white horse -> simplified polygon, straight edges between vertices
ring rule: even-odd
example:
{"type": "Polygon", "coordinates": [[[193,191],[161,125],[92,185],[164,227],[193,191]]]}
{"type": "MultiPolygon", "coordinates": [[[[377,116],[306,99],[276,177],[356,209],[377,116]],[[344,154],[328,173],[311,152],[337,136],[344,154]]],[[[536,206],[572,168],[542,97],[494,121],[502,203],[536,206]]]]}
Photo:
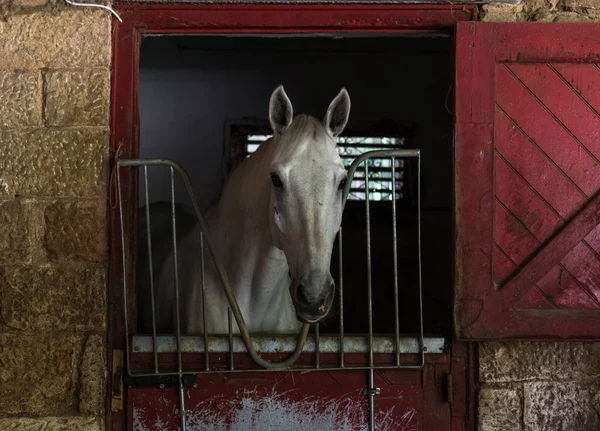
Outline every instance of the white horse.
{"type": "MultiPolygon", "coordinates": [[[[232,173],[224,188],[219,202],[208,210],[206,217],[210,237],[221,260],[250,333],[297,333],[302,323],[316,323],[328,315],[334,296],[334,281],[330,273],[331,254],[342,217],[342,191],[347,180],[347,172],[337,151],[335,138],[344,130],[350,111],[350,97],[343,88],[330,104],[323,123],[310,116],[300,115],[293,119],[293,106],[281,85],[271,95],[268,115],[274,136],[265,142],[232,173]]],[[[194,217],[179,213],[177,221],[177,248],[179,279],[181,326],[182,334],[203,334],[201,261],[199,244],[200,228],[194,217]]],[[[172,333],[174,326],[174,297],[173,252],[170,219],[170,206],[166,205],[161,221],[152,227],[153,257],[157,332],[172,333]]],[[[207,331],[212,334],[228,333],[227,299],[209,254],[206,250],[205,281],[207,331]]],[[[147,276],[140,275],[140,289],[144,289],[140,310],[142,332],[149,332],[152,327],[147,276]]],[[[144,266],[147,255],[142,251],[146,248],[145,227],[143,221],[140,225],[140,266],[144,266]]],[[[153,220],[160,205],[150,209],[153,220]]],[[[240,333],[233,321],[234,333],[240,333]]]]}

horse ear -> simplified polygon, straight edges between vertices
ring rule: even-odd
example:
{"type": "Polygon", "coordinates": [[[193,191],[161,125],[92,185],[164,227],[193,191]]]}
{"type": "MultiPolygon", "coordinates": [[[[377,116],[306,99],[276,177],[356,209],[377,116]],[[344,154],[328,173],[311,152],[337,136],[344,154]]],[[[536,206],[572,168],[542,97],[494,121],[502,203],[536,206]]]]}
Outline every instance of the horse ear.
{"type": "Polygon", "coordinates": [[[338,136],[344,129],[347,123],[349,116],[351,105],[350,97],[346,89],[342,88],[338,95],[333,99],[327,111],[324,123],[326,130],[334,137],[338,136]]]}
{"type": "Polygon", "coordinates": [[[293,119],[293,110],[292,105],[282,85],[281,85],[275,89],[270,98],[269,113],[269,120],[274,133],[279,134],[283,132],[288,127],[289,127],[293,119]]]}

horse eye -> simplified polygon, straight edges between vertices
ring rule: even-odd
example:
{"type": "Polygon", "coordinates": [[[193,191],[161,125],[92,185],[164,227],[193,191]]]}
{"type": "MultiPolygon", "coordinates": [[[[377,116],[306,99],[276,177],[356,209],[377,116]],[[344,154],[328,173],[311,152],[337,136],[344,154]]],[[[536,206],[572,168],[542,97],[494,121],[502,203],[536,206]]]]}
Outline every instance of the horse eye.
{"type": "Polygon", "coordinates": [[[276,173],[272,173],[270,176],[271,181],[274,187],[278,188],[282,188],[283,186],[283,184],[281,178],[276,173]]]}
{"type": "Polygon", "coordinates": [[[343,190],[347,183],[347,179],[345,178],[340,182],[339,186],[339,190],[343,190]]]}

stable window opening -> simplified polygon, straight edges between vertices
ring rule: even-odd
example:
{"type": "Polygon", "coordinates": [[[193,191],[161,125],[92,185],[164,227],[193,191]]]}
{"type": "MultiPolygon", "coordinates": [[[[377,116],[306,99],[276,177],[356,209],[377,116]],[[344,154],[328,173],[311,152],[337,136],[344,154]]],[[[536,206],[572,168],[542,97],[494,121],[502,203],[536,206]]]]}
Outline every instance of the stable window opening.
{"type": "MultiPolygon", "coordinates": [[[[423,314],[425,333],[443,337],[451,336],[453,284],[452,116],[447,107],[451,105],[451,39],[447,37],[412,36],[332,37],[274,37],[206,35],[202,36],[169,36],[145,38],[141,47],[139,108],[140,112],[140,158],[169,158],[181,163],[190,175],[201,207],[206,209],[219,198],[224,183],[233,169],[256,149],[271,133],[267,120],[268,97],[277,85],[283,84],[293,103],[295,113],[305,113],[321,120],[329,102],[344,85],[348,90],[353,103],[349,123],[338,141],[338,149],[347,167],[357,155],[369,150],[388,148],[418,148],[422,153],[421,196],[423,287],[423,314]]],[[[390,161],[372,160],[370,181],[374,327],[375,334],[392,334],[394,330],[393,272],[390,161]]],[[[403,334],[419,334],[417,252],[416,160],[396,159],[396,221],[398,228],[398,265],[400,276],[400,329],[403,334]]],[[[344,293],[345,333],[365,334],[367,330],[365,257],[366,249],[364,204],[365,192],[364,170],[358,169],[343,218],[345,256],[344,293]]],[[[168,173],[155,171],[147,177],[151,202],[169,201],[170,193],[168,173]]],[[[339,332],[339,305],[336,297],[330,317],[319,326],[322,334],[339,332]]],[[[189,204],[180,183],[176,186],[176,201],[184,206],[189,204]]],[[[337,280],[338,248],[335,244],[332,257],[332,276],[337,280]]],[[[144,206],[143,191],[140,187],[139,207],[144,206]]]]}

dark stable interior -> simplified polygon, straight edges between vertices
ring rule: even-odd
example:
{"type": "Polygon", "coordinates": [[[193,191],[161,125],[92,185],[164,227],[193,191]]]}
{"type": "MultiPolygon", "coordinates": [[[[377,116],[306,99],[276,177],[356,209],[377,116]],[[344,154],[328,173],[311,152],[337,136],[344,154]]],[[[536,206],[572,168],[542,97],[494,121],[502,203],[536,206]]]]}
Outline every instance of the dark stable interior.
{"type": "MultiPolygon", "coordinates": [[[[453,270],[453,161],[452,40],[448,37],[416,35],[359,37],[354,35],[287,37],[217,36],[163,36],[144,39],[141,52],[139,108],[140,112],[140,157],[169,157],[181,163],[191,176],[201,205],[205,207],[218,196],[227,173],[232,150],[226,129],[237,120],[266,124],[270,93],[282,83],[293,104],[295,113],[305,113],[322,119],[329,103],[343,85],[348,89],[353,104],[346,133],[356,136],[396,136],[405,138],[405,147],[421,149],[421,188],[423,321],[425,333],[450,336],[452,332],[453,270]]],[[[400,332],[405,335],[419,333],[417,219],[417,163],[407,159],[403,192],[406,197],[397,202],[398,259],[400,332]]],[[[343,221],[344,269],[344,333],[364,333],[368,332],[366,225],[365,202],[348,201],[343,221]]],[[[370,214],[372,268],[373,326],[375,334],[393,333],[395,329],[391,202],[372,202],[370,214]]],[[[169,200],[168,177],[157,174],[150,177],[151,201],[169,200]]],[[[336,297],[335,307],[321,327],[321,333],[339,332],[339,303],[336,297]]],[[[332,258],[332,275],[338,280],[338,252],[336,244],[332,258]]],[[[182,189],[177,201],[186,202],[182,189]]]]}

